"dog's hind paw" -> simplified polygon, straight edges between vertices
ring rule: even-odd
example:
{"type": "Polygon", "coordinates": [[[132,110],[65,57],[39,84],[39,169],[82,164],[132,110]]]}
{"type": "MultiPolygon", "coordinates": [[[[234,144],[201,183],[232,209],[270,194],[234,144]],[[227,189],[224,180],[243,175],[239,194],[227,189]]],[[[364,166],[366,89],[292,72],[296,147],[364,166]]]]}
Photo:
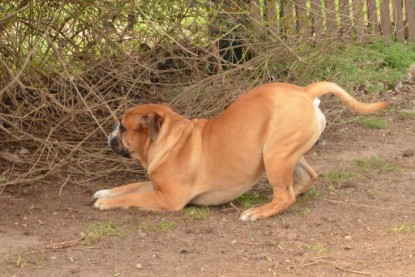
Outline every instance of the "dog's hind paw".
{"type": "Polygon", "coordinates": [[[96,192],[93,196],[93,198],[110,198],[115,196],[114,192],[113,194],[109,189],[103,189],[105,190],[100,190],[96,192]]]}

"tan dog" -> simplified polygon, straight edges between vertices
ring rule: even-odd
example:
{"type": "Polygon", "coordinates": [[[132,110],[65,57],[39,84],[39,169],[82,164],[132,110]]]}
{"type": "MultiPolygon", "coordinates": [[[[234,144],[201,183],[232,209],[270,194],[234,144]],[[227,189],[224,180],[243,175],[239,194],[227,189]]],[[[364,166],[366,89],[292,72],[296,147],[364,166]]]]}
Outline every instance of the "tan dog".
{"type": "Polygon", "coordinates": [[[333,94],[342,100],[352,110],[362,113],[372,113],[387,106],[389,102],[383,101],[370,104],[359,102],[334,83],[320,82],[303,87],[282,83],[270,83],[255,88],[242,95],[220,115],[210,120],[202,119],[187,120],[167,105],[146,104],[132,108],[125,113],[120,123],[109,137],[109,145],[118,154],[136,159],[147,169],[151,181],[135,183],[107,190],[100,190],[93,195],[98,199],[93,206],[102,209],[137,207],[142,209],[160,211],[178,211],[190,203],[197,205],[215,205],[231,201],[249,190],[265,172],[273,189],[273,198],[271,202],[260,207],[248,209],[242,213],[240,220],[256,220],[280,213],[295,203],[295,196],[306,191],[316,181],[317,175],[304,159],[304,155],[317,141],[325,126],[325,118],[318,107],[319,101],[316,97],[329,93],[333,94]]]}

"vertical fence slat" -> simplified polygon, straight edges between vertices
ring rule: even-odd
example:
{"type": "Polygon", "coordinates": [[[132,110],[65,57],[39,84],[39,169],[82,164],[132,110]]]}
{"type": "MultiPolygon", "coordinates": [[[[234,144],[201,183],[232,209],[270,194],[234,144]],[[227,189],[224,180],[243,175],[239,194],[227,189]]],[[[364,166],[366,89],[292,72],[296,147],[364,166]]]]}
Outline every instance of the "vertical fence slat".
{"type": "Polygon", "coordinates": [[[381,25],[382,35],[387,36],[391,35],[391,26],[390,13],[389,0],[381,0],[380,8],[381,20],[381,25]]]}
{"type": "Polygon", "coordinates": [[[280,34],[279,33],[279,21],[277,15],[277,10],[276,1],[274,0],[267,0],[265,1],[266,11],[266,18],[267,26],[272,33],[276,35],[280,34]]]}
{"type": "Polygon", "coordinates": [[[328,31],[329,32],[336,35],[338,34],[337,23],[336,12],[335,1],[326,1],[327,8],[326,13],[326,19],[328,31]]]}
{"type": "Polygon", "coordinates": [[[356,38],[360,41],[364,40],[363,39],[363,35],[364,35],[366,31],[363,14],[364,14],[363,9],[363,1],[356,1],[358,2],[354,3],[353,10],[353,18],[355,30],[356,38]]]}
{"type": "Polygon", "coordinates": [[[394,18],[396,33],[396,38],[399,42],[403,42],[405,40],[404,35],[404,26],[402,8],[402,0],[394,0],[393,3],[394,3],[393,8],[394,6],[394,18]]]}
{"type": "Polygon", "coordinates": [[[408,40],[413,41],[415,41],[415,16],[414,5],[413,0],[405,0],[406,22],[407,21],[408,40]]]}
{"type": "Polygon", "coordinates": [[[368,26],[371,32],[375,34],[380,34],[380,27],[378,23],[377,15],[377,11],[376,0],[367,0],[368,16],[368,26]]]}
{"type": "Polygon", "coordinates": [[[298,23],[298,28],[299,26],[298,33],[299,33],[303,35],[309,35],[310,33],[310,29],[308,23],[308,18],[307,11],[306,0],[296,0],[296,8],[298,23]]]}
{"type": "Polygon", "coordinates": [[[351,20],[349,6],[349,1],[347,0],[340,0],[339,3],[340,24],[340,31],[343,37],[347,37],[350,36],[351,26],[351,20]]]}
{"type": "Polygon", "coordinates": [[[296,34],[296,27],[294,19],[295,19],[294,14],[294,5],[293,1],[289,0],[285,2],[283,6],[283,14],[284,28],[284,32],[288,37],[296,34]]]}
{"type": "Polygon", "coordinates": [[[322,5],[321,0],[311,0],[311,11],[313,26],[315,36],[318,37],[323,33],[323,24],[322,5]]]}
{"type": "Polygon", "coordinates": [[[259,0],[252,0],[249,5],[250,5],[251,14],[253,19],[252,21],[253,29],[253,30],[257,32],[257,34],[261,34],[264,30],[263,30],[261,9],[259,0]]]}

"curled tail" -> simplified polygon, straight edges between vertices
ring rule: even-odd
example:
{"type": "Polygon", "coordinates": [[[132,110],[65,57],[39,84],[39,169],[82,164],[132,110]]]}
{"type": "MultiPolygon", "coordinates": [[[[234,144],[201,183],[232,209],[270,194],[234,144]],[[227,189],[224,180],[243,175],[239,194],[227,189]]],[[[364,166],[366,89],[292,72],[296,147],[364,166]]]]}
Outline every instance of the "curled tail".
{"type": "Polygon", "coordinates": [[[357,100],[346,92],[346,91],[336,84],[329,82],[317,82],[310,85],[306,87],[307,94],[313,99],[320,96],[327,94],[332,94],[337,97],[351,109],[357,112],[362,114],[366,114],[373,113],[386,107],[390,103],[387,101],[380,101],[372,103],[365,103],[357,100]]]}

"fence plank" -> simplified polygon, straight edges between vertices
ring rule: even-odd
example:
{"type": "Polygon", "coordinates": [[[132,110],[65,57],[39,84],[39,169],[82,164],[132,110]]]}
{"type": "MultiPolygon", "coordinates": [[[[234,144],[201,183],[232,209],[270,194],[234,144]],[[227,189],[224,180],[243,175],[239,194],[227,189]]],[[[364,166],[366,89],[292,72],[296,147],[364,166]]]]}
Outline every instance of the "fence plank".
{"type": "Polygon", "coordinates": [[[267,26],[270,32],[274,34],[274,35],[278,35],[279,33],[279,22],[277,14],[277,8],[276,1],[274,0],[267,0],[265,1],[266,11],[266,18],[267,26]]]}
{"type": "Polygon", "coordinates": [[[337,22],[336,13],[335,1],[326,1],[326,19],[328,31],[330,33],[336,35],[338,34],[337,22]]]}
{"type": "Polygon", "coordinates": [[[296,0],[296,10],[298,22],[298,28],[299,26],[298,32],[303,35],[308,35],[310,34],[310,30],[308,22],[307,8],[306,4],[306,0],[296,0]]]}
{"type": "Polygon", "coordinates": [[[368,26],[371,32],[375,34],[380,34],[380,27],[378,23],[377,15],[377,11],[376,0],[367,0],[368,14],[368,26]]]}
{"type": "Polygon", "coordinates": [[[340,26],[340,31],[342,36],[345,37],[350,37],[351,25],[351,20],[349,6],[349,1],[347,0],[340,0],[339,3],[340,26]]]}
{"type": "Polygon", "coordinates": [[[381,27],[382,35],[387,36],[391,35],[391,26],[389,0],[381,0],[380,8],[381,22],[381,27]]]}
{"type": "Polygon", "coordinates": [[[311,12],[313,25],[314,31],[315,36],[318,37],[323,33],[323,24],[322,5],[321,0],[311,0],[311,12]]]}
{"type": "Polygon", "coordinates": [[[408,35],[408,40],[413,41],[415,41],[415,16],[414,5],[413,0],[405,0],[405,6],[406,16],[408,35]]]}
{"type": "Polygon", "coordinates": [[[404,35],[404,27],[402,7],[402,0],[394,0],[393,3],[394,3],[393,8],[394,6],[394,17],[396,33],[396,37],[397,41],[402,42],[405,40],[404,35]]]}
{"type": "Polygon", "coordinates": [[[363,14],[364,14],[363,7],[363,1],[356,1],[356,3],[353,3],[353,18],[355,30],[356,37],[359,41],[363,41],[363,35],[364,35],[366,31],[363,14]]]}
{"type": "Polygon", "coordinates": [[[289,37],[295,35],[296,33],[296,27],[294,13],[294,2],[291,0],[289,0],[284,3],[283,8],[283,13],[284,31],[285,35],[289,37]]]}

